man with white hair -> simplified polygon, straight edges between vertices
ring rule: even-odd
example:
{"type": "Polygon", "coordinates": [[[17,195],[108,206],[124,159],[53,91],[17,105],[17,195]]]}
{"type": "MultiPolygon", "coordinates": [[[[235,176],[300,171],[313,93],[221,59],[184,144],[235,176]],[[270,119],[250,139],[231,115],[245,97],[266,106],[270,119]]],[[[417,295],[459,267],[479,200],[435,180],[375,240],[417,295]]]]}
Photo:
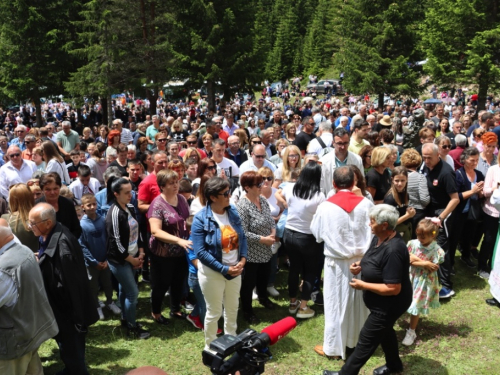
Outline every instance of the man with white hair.
{"type": "Polygon", "coordinates": [[[439,280],[442,288],[439,294],[440,299],[449,298],[455,294],[452,287],[451,276],[450,252],[448,238],[451,232],[452,228],[453,219],[452,215],[453,211],[460,202],[455,181],[455,173],[452,167],[447,163],[442,161],[439,155],[439,149],[438,145],[431,143],[425,143],[422,148],[422,158],[424,163],[418,171],[426,176],[429,193],[431,201],[427,208],[430,215],[438,218],[441,222],[441,226],[436,240],[438,244],[445,252],[445,260],[440,266],[438,272],[439,280]]]}
{"type": "Polygon", "coordinates": [[[368,122],[369,126],[368,132],[369,131],[370,131],[376,126],[377,120],[376,116],[375,116],[371,114],[367,116],[366,121],[368,122]]]}
{"type": "Polygon", "coordinates": [[[346,116],[348,119],[346,129],[349,133],[350,129],[350,127],[351,121],[350,112],[348,108],[346,107],[344,107],[340,109],[340,115],[335,122],[335,127],[341,126],[340,125],[340,121],[342,116],[346,116]]]}
{"type": "Polygon", "coordinates": [[[38,354],[38,349],[42,343],[55,336],[58,332],[58,327],[48,300],[39,266],[35,256],[29,248],[17,242],[10,227],[0,225],[0,322],[8,322],[8,329],[0,334],[3,344],[0,353],[0,374],[43,374],[42,364],[38,354]]]}
{"type": "MultiPolygon", "coordinates": [[[[449,154],[452,158],[454,162],[454,167],[455,171],[464,166],[461,162],[461,156],[467,146],[467,137],[462,134],[458,134],[455,136],[455,140],[456,148],[450,151],[449,154]]],[[[455,126],[459,124],[461,125],[461,123],[459,122],[455,122],[455,126]]]]}
{"type": "Polygon", "coordinates": [[[129,129],[123,128],[123,123],[121,119],[116,119],[114,120],[113,120],[112,124],[116,126],[116,130],[120,131],[121,132],[120,143],[127,145],[128,145],[132,144],[133,140],[133,138],[132,134],[129,129]]]}
{"type": "Polygon", "coordinates": [[[95,323],[99,318],[90,286],[82,250],[77,239],[65,226],[57,222],[55,209],[49,203],[39,203],[30,210],[28,227],[33,231],[34,235],[40,237],[39,264],[48,299],[59,328],[59,332],[54,338],[59,347],[61,359],[66,367],[61,373],[88,375],[85,359],[85,337],[89,326],[95,323]]]}
{"type": "Polygon", "coordinates": [[[10,143],[11,146],[14,145],[19,147],[22,152],[26,149],[25,139],[24,141],[26,134],[27,136],[27,127],[23,125],[18,125],[15,129],[14,133],[15,131],[16,138],[12,139],[10,143]]]}
{"type": "Polygon", "coordinates": [[[6,154],[10,160],[0,168],[0,194],[4,199],[8,200],[9,190],[10,186],[19,183],[27,183],[32,177],[32,176],[37,170],[36,164],[29,160],[24,160],[22,157],[22,152],[18,146],[10,146],[7,150],[6,154]]]}
{"type": "Polygon", "coordinates": [[[240,141],[239,137],[235,135],[231,135],[228,139],[228,147],[226,151],[225,157],[235,162],[237,165],[239,167],[249,159],[246,153],[240,146],[240,141]]]}
{"type": "Polygon", "coordinates": [[[324,287],[323,291],[325,308],[325,326],[323,346],[318,345],[314,349],[318,354],[330,357],[337,357],[346,358],[346,348],[352,349],[356,346],[360,332],[369,314],[369,310],[364,305],[362,292],[350,287],[351,279],[361,277],[351,275],[349,268],[351,264],[360,261],[370,244],[372,237],[370,226],[369,210],[375,205],[366,198],[355,194],[352,190],[355,185],[355,175],[352,167],[345,166],[335,169],[333,186],[338,192],[326,201],[320,204],[313,218],[311,225],[311,231],[318,242],[324,242],[324,287]]]}
{"type": "Polygon", "coordinates": [[[307,153],[312,153],[317,154],[320,158],[325,155],[332,150],[333,135],[332,132],[332,126],[328,121],[324,121],[319,124],[319,133],[320,135],[310,141],[307,147],[307,153]]]}
{"type": "Polygon", "coordinates": [[[355,121],[359,120],[366,121],[367,115],[367,107],[366,105],[362,105],[359,107],[359,111],[352,119],[352,124],[355,121]]]}

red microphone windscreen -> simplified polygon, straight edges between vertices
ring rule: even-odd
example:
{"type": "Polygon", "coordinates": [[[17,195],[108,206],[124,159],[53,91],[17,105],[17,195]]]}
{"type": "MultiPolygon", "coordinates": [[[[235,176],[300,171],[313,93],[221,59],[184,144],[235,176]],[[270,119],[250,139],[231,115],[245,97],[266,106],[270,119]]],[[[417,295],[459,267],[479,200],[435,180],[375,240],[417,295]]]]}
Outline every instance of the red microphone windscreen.
{"type": "Polygon", "coordinates": [[[295,319],[291,317],[287,317],[263,329],[262,332],[268,335],[270,339],[270,345],[274,345],[278,341],[285,336],[298,325],[295,319]]]}

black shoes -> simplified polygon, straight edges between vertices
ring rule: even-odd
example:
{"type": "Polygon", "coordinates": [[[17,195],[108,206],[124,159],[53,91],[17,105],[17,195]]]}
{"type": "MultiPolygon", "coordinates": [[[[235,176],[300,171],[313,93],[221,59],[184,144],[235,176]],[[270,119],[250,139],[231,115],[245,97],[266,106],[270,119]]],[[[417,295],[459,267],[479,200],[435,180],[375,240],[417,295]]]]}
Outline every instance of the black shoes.
{"type": "Polygon", "coordinates": [[[492,299],[486,299],[486,303],[491,306],[495,306],[500,308],[500,302],[494,298],[490,298],[492,299]]]}
{"type": "Polygon", "coordinates": [[[260,320],[255,314],[251,313],[244,313],[243,315],[245,320],[250,324],[253,325],[255,325],[260,323],[260,320]]]}
{"type": "Polygon", "coordinates": [[[261,305],[265,307],[266,309],[273,310],[277,307],[276,306],[273,302],[268,299],[267,300],[263,300],[259,301],[261,305]]]}
{"type": "Polygon", "coordinates": [[[153,320],[157,323],[163,325],[168,325],[170,323],[169,319],[166,318],[162,315],[161,314],[159,318],[156,318],[152,317],[153,320]]]}
{"type": "Polygon", "coordinates": [[[129,336],[140,339],[147,339],[152,335],[147,331],[138,326],[137,326],[133,328],[128,328],[128,330],[129,336]]]}
{"type": "Polygon", "coordinates": [[[464,262],[467,266],[467,267],[471,268],[475,268],[476,266],[476,264],[469,258],[471,257],[466,257],[462,256],[461,258],[462,262],[464,262]]]}
{"type": "Polygon", "coordinates": [[[477,260],[478,260],[479,253],[477,249],[478,248],[471,248],[470,252],[472,257],[477,260]]]}
{"type": "Polygon", "coordinates": [[[401,373],[404,370],[402,369],[396,370],[392,370],[385,365],[378,368],[377,368],[373,371],[373,375],[384,375],[401,373]]]}

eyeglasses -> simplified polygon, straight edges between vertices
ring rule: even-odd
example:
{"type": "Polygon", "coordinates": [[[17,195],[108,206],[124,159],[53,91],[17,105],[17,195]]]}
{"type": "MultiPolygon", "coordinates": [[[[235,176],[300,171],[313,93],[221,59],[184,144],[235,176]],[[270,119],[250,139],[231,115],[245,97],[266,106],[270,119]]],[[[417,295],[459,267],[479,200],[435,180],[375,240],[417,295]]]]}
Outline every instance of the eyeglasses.
{"type": "Polygon", "coordinates": [[[371,158],[373,156],[369,155],[364,156],[367,158],[371,158]]]}
{"type": "Polygon", "coordinates": [[[263,179],[263,181],[273,181],[273,177],[262,177],[263,179]]]}
{"type": "Polygon", "coordinates": [[[223,123],[221,122],[215,122],[215,124],[220,125],[223,123]]]}
{"type": "Polygon", "coordinates": [[[239,147],[239,142],[233,142],[228,144],[230,145],[228,146],[234,146],[238,145],[239,147]]]}
{"type": "Polygon", "coordinates": [[[448,149],[451,148],[451,145],[442,145],[441,147],[444,149],[448,149]]]}
{"type": "Polygon", "coordinates": [[[25,144],[30,144],[33,142],[31,141],[25,141],[25,144]]]}
{"type": "Polygon", "coordinates": [[[165,142],[168,140],[165,138],[161,139],[156,140],[159,142],[165,142]]]}
{"type": "Polygon", "coordinates": [[[16,131],[14,132],[16,133],[23,133],[26,131],[20,130],[16,131]]]}
{"type": "Polygon", "coordinates": [[[218,168],[215,166],[208,166],[207,169],[210,170],[215,170],[218,168]]]}
{"type": "Polygon", "coordinates": [[[260,141],[252,141],[252,144],[262,144],[262,142],[260,141]]]}
{"type": "Polygon", "coordinates": [[[222,193],[217,194],[220,195],[221,195],[225,197],[226,198],[228,198],[231,194],[230,190],[228,190],[222,193]]]}
{"type": "Polygon", "coordinates": [[[32,223],[32,222],[28,220],[26,223],[26,224],[29,229],[33,229],[31,228],[34,227],[40,223],[47,221],[49,219],[45,219],[38,222],[34,223],[32,223]]]}
{"type": "Polygon", "coordinates": [[[339,146],[344,147],[349,145],[349,142],[335,142],[335,144],[339,146]]]}
{"type": "Polygon", "coordinates": [[[198,144],[197,143],[197,141],[187,141],[187,144],[192,145],[198,144]]]}
{"type": "Polygon", "coordinates": [[[266,155],[258,155],[254,154],[255,157],[259,159],[265,159],[266,157],[266,155]]]}
{"type": "Polygon", "coordinates": [[[15,154],[10,154],[9,156],[10,158],[22,156],[21,155],[20,153],[13,153],[15,154]]]}
{"type": "Polygon", "coordinates": [[[293,158],[296,159],[294,158],[299,158],[299,155],[288,155],[289,158],[293,158]]]}

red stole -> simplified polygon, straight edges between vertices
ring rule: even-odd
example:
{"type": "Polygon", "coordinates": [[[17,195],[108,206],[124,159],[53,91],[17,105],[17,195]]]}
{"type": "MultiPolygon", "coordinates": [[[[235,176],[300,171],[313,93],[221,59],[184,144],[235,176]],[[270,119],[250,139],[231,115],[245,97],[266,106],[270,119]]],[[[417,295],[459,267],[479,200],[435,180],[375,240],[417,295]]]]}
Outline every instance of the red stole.
{"type": "Polygon", "coordinates": [[[339,191],[334,195],[327,200],[329,202],[334,204],[338,206],[348,213],[352,212],[354,209],[364,198],[357,195],[349,191],[339,191]]]}

